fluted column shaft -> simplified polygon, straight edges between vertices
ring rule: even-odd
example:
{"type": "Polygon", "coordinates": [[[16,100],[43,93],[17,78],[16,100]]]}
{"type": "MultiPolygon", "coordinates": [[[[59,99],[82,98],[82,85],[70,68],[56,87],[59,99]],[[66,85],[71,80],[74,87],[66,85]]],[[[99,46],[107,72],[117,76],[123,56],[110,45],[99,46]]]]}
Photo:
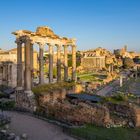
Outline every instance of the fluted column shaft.
{"type": "Polygon", "coordinates": [[[49,83],[52,83],[53,81],[53,46],[51,44],[47,44],[49,45],[49,83]]]}
{"type": "Polygon", "coordinates": [[[72,80],[75,81],[76,81],[76,46],[72,46],[72,80]]]}
{"type": "Polygon", "coordinates": [[[61,46],[57,46],[57,82],[60,82],[61,80],[61,46]]]}
{"type": "Polygon", "coordinates": [[[29,39],[27,39],[25,43],[25,85],[24,83],[25,87],[25,91],[28,92],[32,91],[31,90],[31,80],[32,82],[31,77],[31,56],[30,58],[31,52],[31,45],[32,47],[31,40],[29,39]]]}
{"type": "Polygon", "coordinates": [[[68,79],[68,46],[64,46],[64,81],[67,81],[68,79]]]}
{"type": "Polygon", "coordinates": [[[39,82],[40,84],[44,84],[44,61],[43,57],[44,49],[44,44],[39,44],[39,48],[40,46],[39,51],[39,82]]]}
{"type": "Polygon", "coordinates": [[[22,42],[18,41],[16,42],[17,44],[17,86],[18,88],[22,88],[22,70],[23,72],[22,67],[22,42]]]}

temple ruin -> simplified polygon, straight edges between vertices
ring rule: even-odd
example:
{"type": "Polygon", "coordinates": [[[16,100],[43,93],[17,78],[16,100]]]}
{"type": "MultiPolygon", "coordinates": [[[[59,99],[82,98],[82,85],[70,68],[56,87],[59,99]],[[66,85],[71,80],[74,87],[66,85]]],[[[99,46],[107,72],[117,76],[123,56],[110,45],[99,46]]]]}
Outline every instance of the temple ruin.
{"type": "Polygon", "coordinates": [[[43,67],[44,63],[43,58],[43,54],[46,44],[49,48],[49,83],[52,83],[53,81],[53,50],[56,45],[57,49],[57,82],[61,82],[62,81],[61,76],[61,50],[63,47],[64,51],[64,81],[67,81],[68,79],[68,47],[70,46],[72,50],[72,78],[71,78],[74,82],[76,79],[76,40],[74,39],[69,39],[65,37],[61,37],[55,34],[49,27],[45,26],[41,27],[36,28],[36,32],[32,32],[27,30],[19,30],[15,32],[11,33],[14,34],[16,36],[17,52],[17,89],[16,87],[17,92],[25,91],[23,92],[28,95],[32,95],[32,90],[31,92],[32,85],[33,79],[32,81],[33,62],[34,58],[33,57],[33,46],[34,44],[38,44],[39,46],[39,82],[40,84],[44,84],[44,72],[43,67]],[[23,68],[22,57],[22,47],[23,43],[25,47],[25,72],[23,68]],[[24,85],[23,83],[24,80],[24,85]]]}

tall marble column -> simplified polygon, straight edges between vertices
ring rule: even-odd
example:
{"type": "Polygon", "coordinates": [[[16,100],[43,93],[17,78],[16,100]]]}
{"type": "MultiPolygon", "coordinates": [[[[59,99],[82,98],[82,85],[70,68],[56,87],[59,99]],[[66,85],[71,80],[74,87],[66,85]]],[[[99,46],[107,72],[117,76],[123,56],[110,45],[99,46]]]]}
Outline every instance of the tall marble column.
{"type": "Polygon", "coordinates": [[[108,70],[110,74],[111,72],[111,64],[109,64],[109,69],[108,70]]]}
{"type": "Polygon", "coordinates": [[[25,81],[24,79],[25,84],[24,82],[25,88],[25,92],[30,94],[31,92],[31,56],[30,58],[31,52],[31,45],[32,47],[31,40],[30,39],[26,39],[25,46],[25,81]]]}
{"type": "Polygon", "coordinates": [[[61,80],[61,46],[59,44],[57,47],[57,82],[60,82],[61,80]]]}
{"type": "Polygon", "coordinates": [[[50,44],[48,44],[49,48],[49,83],[52,83],[53,81],[53,46],[50,44]]]}
{"type": "Polygon", "coordinates": [[[100,70],[102,67],[101,62],[101,58],[99,58],[99,66],[100,70]]]}
{"type": "Polygon", "coordinates": [[[72,46],[72,80],[75,81],[76,81],[76,46],[72,46]]]}
{"type": "Polygon", "coordinates": [[[33,71],[33,44],[31,44],[30,50],[31,56],[30,54],[31,59],[30,57],[31,61],[31,68],[33,71]]]}
{"type": "Polygon", "coordinates": [[[123,77],[124,76],[120,75],[120,87],[124,86],[123,85],[123,77]]]}
{"type": "Polygon", "coordinates": [[[65,45],[64,48],[64,81],[67,81],[68,79],[68,46],[65,45]]]}
{"type": "Polygon", "coordinates": [[[22,70],[23,72],[22,67],[22,42],[18,40],[16,41],[17,45],[17,89],[22,89],[22,79],[23,81],[22,76],[22,70]]]}
{"type": "Polygon", "coordinates": [[[43,57],[44,49],[45,44],[41,44],[40,42],[39,47],[39,82],[40,84],[44,84],[44,61],[43,57]]]}
{"type": "Polygon", "coordinates": [[[5,75],[6,69],[5,71],[5,66],[3,64],[3,70],[2,77],[2,81],[5,81],[5,75]]]}
{"type": "Polygon", "coordinates": [[[33,64],[33,44],[31,44],[30,51],[31,54],[30,55],[31,59],[30,57],[31,61],[31,81],[32,79],[31,83],[32,87],[33,85],[33,69],[34,71],[33,64]]]}

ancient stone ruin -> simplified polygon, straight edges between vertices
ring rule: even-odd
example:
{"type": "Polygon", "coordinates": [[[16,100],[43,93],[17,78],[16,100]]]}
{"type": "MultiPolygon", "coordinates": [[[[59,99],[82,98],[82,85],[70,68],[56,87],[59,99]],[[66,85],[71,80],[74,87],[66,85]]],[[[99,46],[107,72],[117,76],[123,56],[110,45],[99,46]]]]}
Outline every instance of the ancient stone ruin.
{"type": "Polygon", "coordinates": [[[71,46],[72,50],[72,80],[75,81],[76,79],[76,43],[75,39],[69,39],[65,37],[61,37],[55,34],[49,27],[45,26],[41,27],[37,27],[36,32],[32,32],[27,30],[19,30],[15,32],[11,33],[16,36],[17,52],[17,86],[16,90],[17,94],[16,93],[17,104],[19,103],[21,106],[21,102],[24,107],[29,108],[31,107],[33,110],[34,102],[33,105],[31,100],[33,95],[31,90],[33,79],[32,81],[33,62],[34,58],[33,57],[33,45],[38,43],[39,47],[39,82],[40,84],[44,84],[44,78],[43,63],[44,65],[43,58],[43,52],[46,45],[49,47],[49,83],[53,83],[53,50],[56,45],[57,49],[57,82],[58,82],[62,81],[61,76],[61,49],[64,48],[64,81],[68,81],[68,46],[71,46]],[[23,69],[22,58],[22,45],[26,46],[25,47],[25,70],[23,69]],[[24,85],[23,83],[24,80],[24,85]]]}

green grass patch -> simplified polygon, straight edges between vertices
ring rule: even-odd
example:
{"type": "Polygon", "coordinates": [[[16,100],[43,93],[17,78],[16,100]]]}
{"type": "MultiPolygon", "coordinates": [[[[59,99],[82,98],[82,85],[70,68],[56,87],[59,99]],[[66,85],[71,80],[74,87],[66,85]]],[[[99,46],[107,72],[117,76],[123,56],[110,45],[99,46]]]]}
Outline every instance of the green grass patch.
{"type": "Polygon", "coordinates": [[[130,78],[130,79],[124,82],[123,81],[123,86],[119,88],[121,89],[118,89],[122,92],[124,92],[128,91],[130,85],[131,86],[135,81],[135,79],[134,78],[130,78]]]}
{"type": "Polygon", "coordinates": [[[92,73],[88,73],[86,74],[82,74],[77,76],[81,79],[79,80],[90,82],[94,81],[97,82],[95,81],[102,82],[103,80],[103,78],[104,80],[107,76],[103,74],[99,74],[95,73],[97,74],[92,73]]]}
{"type": "Polygon", "coordinates": [[[139,140],[140,138],[140,129],[136,129],[122,128],[123,127],[117,128],[107,128],[101,127],[90,125],[86,125],[86,127],[82,128],[75,128],[71,129],[71,133],[76,136],[83,138],[87,140],[139,140]]]}
{"type": "Polygon", "coordinates": [[[4,100],[0,101],[0,109],[2,110],[6,110],[13,109],[15,106],[15,101],[2,101],[4,100]]]}

